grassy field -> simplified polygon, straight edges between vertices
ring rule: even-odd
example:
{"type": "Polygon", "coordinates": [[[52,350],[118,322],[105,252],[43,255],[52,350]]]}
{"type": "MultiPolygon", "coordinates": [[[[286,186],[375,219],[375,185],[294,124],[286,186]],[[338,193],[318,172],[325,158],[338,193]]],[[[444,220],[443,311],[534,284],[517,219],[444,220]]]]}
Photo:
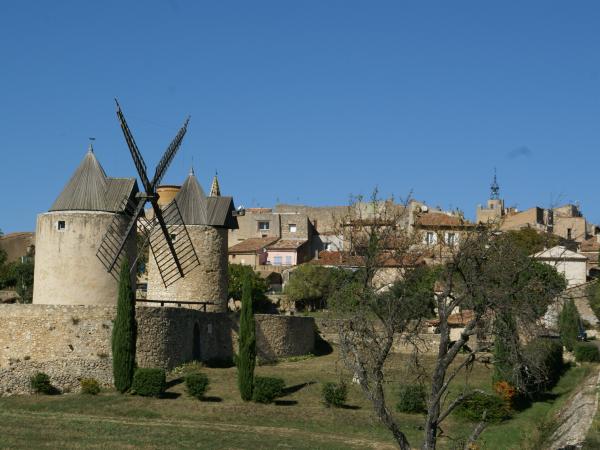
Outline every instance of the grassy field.
{"type": "MultiPolygon", "coordinates": [[[[166,398],[158,399],[104,392],[97,396],[70,394],[55,396],[20,396],[0,399],[0,448],[219,448],[238,449],[271,448],[321,449],[374,448],[395,448],[389,434],[372,415],[370,406],[355,385],[350,387],[348,403],[344,409],[327,409],[321,402],[321,389],[323,381],[335,381],[348,376],[335,352],[329,355],[256,368],[258,376],[278,376],[286,381],[286,395],[270,406],[243,402],[239,398],[236,386],[236,372],[234,368],[222,369],[204,368],[211,381],[208,401],[199,401],[187,396],[180,374],[171,375],[166,398]]],[[[525,448],[524,440],[533,442],[539,425],[557,409],[568,394],[586,374],[585,368],[569,369],[547,401],[537,403],[503,424],[491,426],[482,434],[481,449],[514,449],[525,448]]],[[[472,424],[450,417],[445,425],[439,448],[453,449],[472,429],[472,424]]],[[[394,386],[399,381],[409,381],[415,374],[396,356],[388,367],[389,393],[393,398],[394,386]]],[[[422,416],[398,414],[398,419],[415,447],[420,444],[422,416]]],[[[472,385],[489,390],[490,368],[477,364],[469,374],[469,381],[472,385]]],[[[464,378],[456,381],[455,392],[465,383],[464,378]]]]}

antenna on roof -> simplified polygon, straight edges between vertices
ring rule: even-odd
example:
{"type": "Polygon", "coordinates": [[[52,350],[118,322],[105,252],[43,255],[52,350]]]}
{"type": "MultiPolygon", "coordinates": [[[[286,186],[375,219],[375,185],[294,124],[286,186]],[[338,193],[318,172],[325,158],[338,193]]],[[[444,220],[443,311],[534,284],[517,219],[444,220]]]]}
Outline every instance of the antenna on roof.
{"type": "Polygon", "coordinates": [[[500,188],[498,183],[497,180],[497,174],[495,166],[494,168],[494,176],[493,181],[490,188],[491,188],[491,194],[490,199],[495,199],[495,200],[499,199],[499,192],[500,188]]]}

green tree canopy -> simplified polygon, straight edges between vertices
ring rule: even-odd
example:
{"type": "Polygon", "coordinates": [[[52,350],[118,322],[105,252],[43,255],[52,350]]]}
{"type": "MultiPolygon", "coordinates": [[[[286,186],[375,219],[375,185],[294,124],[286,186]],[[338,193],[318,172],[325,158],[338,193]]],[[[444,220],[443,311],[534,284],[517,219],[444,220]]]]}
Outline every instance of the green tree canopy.
{"type": "Polygon", "coordinates": [[[290,273],[290,279],[285,288],[285,292],[290,300],[295,302],[299,302],[312,309],[326,307],[326,302],[329,297],[339,289],[345,280],[352,276],[352,272],[342,269],[325,267],[312,264],[303,264],[290,273]]]}
{"type": "Polygon", "coordinates": [[[229,263],[228,268],[229,279],[228,294],[229,298],[233,298],[235,300],[241,300],[243,295],[243,289],[244,281],[247,277],[250,286],[251,294],[255,303],[264,297],[268,287],[266,281],[263,279],[255,272],[251,266],[240,264],[233,264],[229,263]]]}
{"type": "Polygon", "coordinates": [[[539,232],[532,228],[525,228],[518,230],[512,230],[505,233],[506,236],[519,248],[527,255],[531,255],[541,251],[546,248],[550,248],[559,245],[564,245],[568,243],[565,240],[559,236],[545,232],[539,232]]]}

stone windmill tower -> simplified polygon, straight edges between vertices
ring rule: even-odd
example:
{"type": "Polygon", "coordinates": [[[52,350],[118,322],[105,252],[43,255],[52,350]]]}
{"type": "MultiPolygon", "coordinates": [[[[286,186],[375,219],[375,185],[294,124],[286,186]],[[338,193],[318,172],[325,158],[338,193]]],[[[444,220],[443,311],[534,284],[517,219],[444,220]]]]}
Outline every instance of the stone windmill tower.
{"type": "MultiPolygon", "coordinates": [[[[229,230],[238,228],[236,213],[232,197],[221,196],[216,176],[210,193],[215,195],[206,196],[192,169],[175,198],[185,225],[201,265],[185,277],[166,287],[162,281],[152,251],[149,257],[147,299],[152,300],[185,301],[206,301],[214,304],[207,307],[207,311],[222,312],[227,311],[228,289],[228,238],[229,230]]],[[[171,235],[176,243],[178,235],[171,235]]]]}
{"type": "MultiPolygon", "coordinates": [[[[35,261],[33,304],[95,305],[100,304],[115,304],[117,299],[118,283],[114,276],[108,272],[96,256],[97,249],[115,216],[124,214],[124,204],[126,200],[135,198],[138,188],[135,178],[112,178],[107,176],[97,159],[91,144],[83,160],[48,212],[38,215],[36,231],[36,263],[35,261]]],[[[135,234],[126,243],[124,251],[133,259],[136,251],[135,234]]]]}

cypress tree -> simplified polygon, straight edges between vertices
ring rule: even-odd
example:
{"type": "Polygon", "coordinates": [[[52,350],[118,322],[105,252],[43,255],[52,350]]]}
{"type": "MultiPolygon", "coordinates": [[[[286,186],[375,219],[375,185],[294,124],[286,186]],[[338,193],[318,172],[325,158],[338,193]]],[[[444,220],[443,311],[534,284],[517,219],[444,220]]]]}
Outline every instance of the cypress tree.
{"type": "Polygon", "coordinates": [[[572,351],[576,343],[579,332],[579,323],[580,317],[574,302],[573,299],[565,300],[561,313],[560,313],[558,322],[561,339],[563,344],[567,349],[568,351],[572,351]]]}
{"type": "Polygon", "coordinates": [[[119,290],[117,308],[117,313],[113,328],[112,335],[113,373],[115,387],[119,392],[123,393],[131,387],[135,368],[135,359],[137,327],[135,317],[135,303],[134,294],[131,284],[131,278],[128,261],[124,259],[120,271],[119,290]]]}
{"type": "Polygon", "coordinates": [[[495,322],[494,345],[493,353],[494,357],[494,370],[492,378],[493,383],[505,381],[514,384],[514,365],[511,348],[518,344],[515,341],[515,336],[517,336],[516,325],[514,320],[510,313],[505,312],[498,314],[495,322]]]}
{"type": "Polygon", "coordinates": [[[253,386],[254,380],[254,372],[256,360],[256,345],[255,326],[253,308],[252,290],[250,277],[246,275],[243,280],[242,295],[242,302],[240,320],[239,345],[239,351],[237,360],[238,372],[238,384],[241,397],[244,401],[248,401],[252,399],[253,386]]]}

